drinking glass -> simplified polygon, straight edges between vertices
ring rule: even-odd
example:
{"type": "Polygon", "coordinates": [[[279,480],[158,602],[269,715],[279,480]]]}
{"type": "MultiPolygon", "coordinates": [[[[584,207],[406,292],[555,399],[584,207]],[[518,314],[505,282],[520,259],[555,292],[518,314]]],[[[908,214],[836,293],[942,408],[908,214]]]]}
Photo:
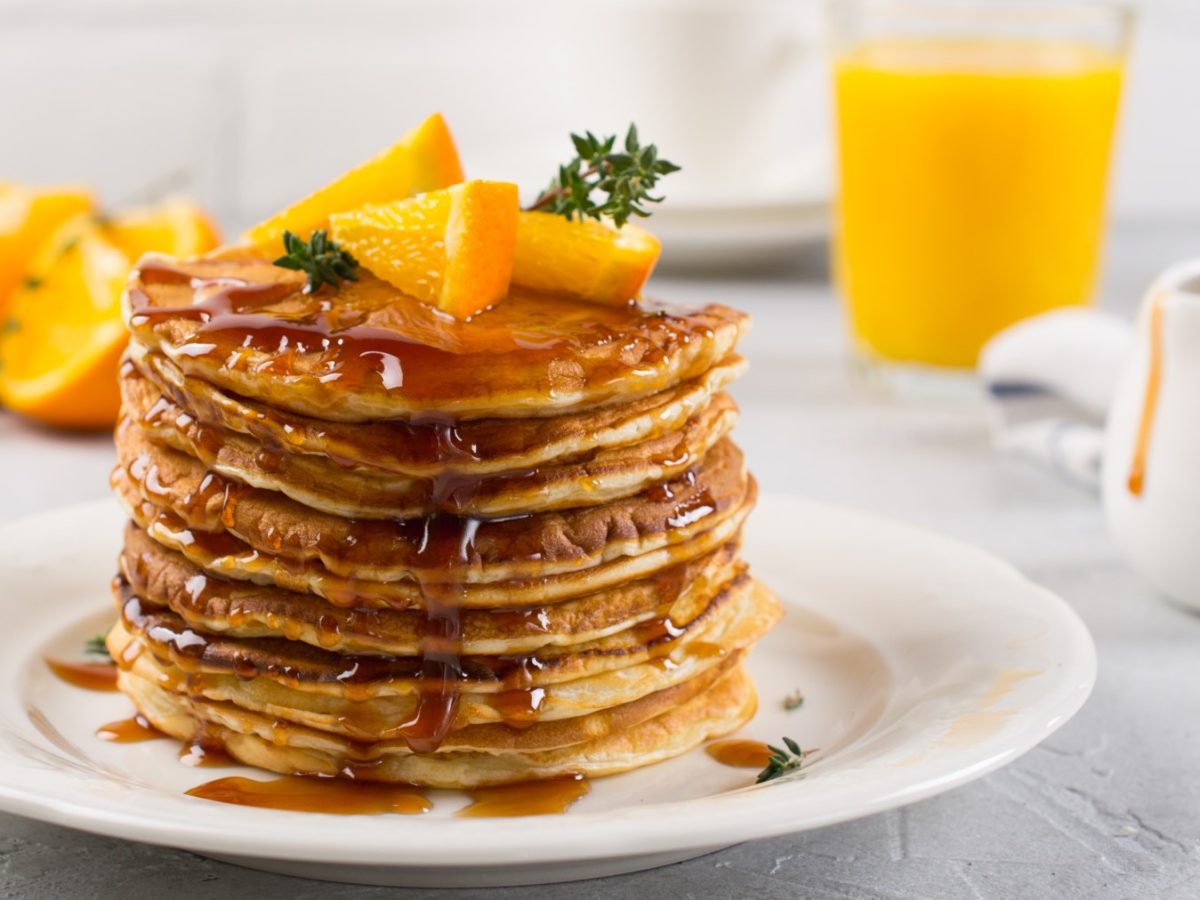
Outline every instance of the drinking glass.
{"type": "Polygon", "coordinates": [[[844,0],[834,4],[834,80],[839,169],[833,264],[858,354],[870,361],[961,368],[973,367],[983,344],[998,331],[1019,320],[1052,308],[1090,303],[1096,283],[1104,225],[1108,171],[1132,19],[1130,9],[1117,5],[981,2],[905,2],[901,0],[844,0]]]}

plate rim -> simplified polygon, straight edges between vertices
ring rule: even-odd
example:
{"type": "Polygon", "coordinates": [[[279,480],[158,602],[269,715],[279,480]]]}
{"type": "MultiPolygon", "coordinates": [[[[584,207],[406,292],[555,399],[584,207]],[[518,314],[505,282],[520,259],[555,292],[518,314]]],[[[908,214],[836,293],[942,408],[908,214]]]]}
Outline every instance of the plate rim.
{"type": "MultiPolygon", "coordinates": [[[[524,827],[497,828],[494,820],[412,817],[371,818],[375,839],[352,844],[325,829],[305,827],[315,820],[298,818],[293,828],[278,828],[278,812],[237,807],[244,828],[225,830],[203,821],[146,814],[39,794],[35,787],[15,786],[0,768],[0,810],[84,831],[196,852],[238,857],[315,862],[314,853],[322,854],[324,863],[398,869],[455,866],[473,868],[590,861],[616,856],[644,856],[684,850],[701,850],[819,828],[869,816],[940,794],[994,771],[1029,751],[1068,721],[1085,704],[1095,684],[1097,668],[1095,644],[1080,615],[1059,596],[1032,581],[1005,560],[959,539],[862,509],[781,493],[763,495],[759,505],[800,504],[815,514],[841,516],[856,523],[935,543],[991,569],[1017,589],[1038,595],[1048,620],[1054,619],[1061,630],[1067,658],[1060,660],[1055,685],[1071,684],[1047,716],[1025,723],[1018,733],[1005,735],[1005,747],[983,754],[990,740],[962,752],[977,759],[922,775],[923,763],[913,765],[910,782],[870,799],[848,800],[842,807],[796,821],[795,783],[781,783],[764,790],[742,789],[709,796],[609,811],[581,812],[554,818],[555,828],[542,829],[532,849],[524,827]],[[404,834],[453,832],[454,841],[424,841],[415,851],[394,840],[404,834]],[[636,853],[630,853],[631,829],[644,821],[658,824],[638,831],[636,853]],[[714,832],[713,819],[717,817],[727,837],[714,832]],[[266,822],[276,826],[270,830],[256,827],[266,822]],[[472,847],[466,859],[462,847],[472,847]]],[[[44,511],[0,525],[0,537],[46,520],[114,514],[115,504],[108,498],[44,511]]],[[[547,822],[539,816],[522,822],[547,822]]]]}

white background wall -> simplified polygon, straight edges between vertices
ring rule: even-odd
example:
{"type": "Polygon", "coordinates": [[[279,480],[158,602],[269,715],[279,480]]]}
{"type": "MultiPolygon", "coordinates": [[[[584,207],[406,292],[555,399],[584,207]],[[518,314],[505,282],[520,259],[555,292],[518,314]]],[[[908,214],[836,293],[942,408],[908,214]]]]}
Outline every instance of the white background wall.
{"type": "MultiPolygon", "coordinates": [[[[674,156],[694,164],[673,183],[673,194],[698,202],[743,191],[800,191],[817,172],[827,133],[822,66],[815,56],[783,58],[782,42],[794,28],[815,35],[817,3],[718,3],[707,0],[618,0],[505,2],[486,0],[0,0],[0,177],[34,182],[82,180],[95,184],[109,203],[126,202],[168,184],[196,195],[232,228],[242,226],[383,146],[433,108],[448,113],[472,175],[520,179],[533,191],[570,152],[565,131],[585,127],[616,129],[633,117],[674,156]]],[[[1200,220],[1200,0],[1145,0],[1126,96],[1115,188],[1115,214],[1124,220],[1200,220]]]]}

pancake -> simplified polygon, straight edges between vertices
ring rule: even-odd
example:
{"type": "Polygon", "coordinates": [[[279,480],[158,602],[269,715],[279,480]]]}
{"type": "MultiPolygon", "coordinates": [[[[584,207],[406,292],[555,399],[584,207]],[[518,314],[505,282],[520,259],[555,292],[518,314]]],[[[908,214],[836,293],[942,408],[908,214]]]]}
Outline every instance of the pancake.
{"type": "MultiPolygon", "coordinates": [[[[428,599],[417,582],[411,580],[380,582],[358,573],[343,577],[326,569],[319,561],[298,562],[279,559],[226,532],[207,532],[192,528],[178,516],[140,498],[119,467],[113,473],[113,486],[133,522],[160,544],[174,550],[209,573],[225,578],[279,586],[294,591],[309,592],[340,608],[425,608],[428,599]]],[[[456,605],[463,609],[510,609],[563,601],[608,590],[632,580],[654,576],[679,564],[694,560],[727,543],[738,541],[742,524],[756,501],[756,483],[750,478],[747,495],[730,516],[695,537],[632,557],[625,557],[590,568],[560,574],[495,582],[457,584],[456,605]]]]}
{"type": "MultiPolygon", "coordinates": [[[[191,455],[209,470],[251,486],[280,492],[297,502],[332,515],[356,518],[410,518],[440,511],[461,515],[502,516],[536,508],[544,511],[598,505],[635,494],[653,484],[680,476],[734,427],[737,408],[728,394],[720,393],[674,431],[633,445],[598,450],[573,461],[487,475],[476,475],[469,465],[436,478],[420,478],[346,467],[320,456],[286,453],[234,432],[203,424],[144,380],[130,375],[121,378],[125,415],[137,423],[145,438],[191,455]]],[[[118,431],[130,430],[124,422],[118,431]]]]}
{"type": "Polygon", "coordinates": [[[474,520],[439,515],[396,521],[351,520],[316,511],[275,492],[252,488],[207,470],[197,459],[151,442],[137,428],[123,427],[117,433],[118,460],[114,486],[131,507],[139,498],[176,515],[188,528],[209,532],[228,531],[258,551],[298,563],[317,561],[337,575],[383,581],[418,579],[426,588],[439,583],[455,585],[553,575],[592,567],[621,557],[636,556],[676,543],[681,543],[735,514],[751,489],[740,451],[728,439],[717,443],[702,461],[675,479],[631,497],[600,506],[490,520],[474,520]]]}
{"type": "MultiPolygon", "coordinates": [[[[613,726],[628,727],[652,718],[710,688],[741,661],[736,652],[690,677],[679,677],[655,690],[605,703],[594,702],[572,715],[550,715],[549,701],[540,704],[533,717],[528,706],[512,709],[518,716],[511,718],[481,704],[471,707],[492,713],[491,717],[453,729],[440,743],[435,753],[451,753],[456,751],[505,752],[536,752],[583,743],[607,733],[613,726]]],[[[373,708],[350,709],[334,700],[301,709],[273,705],[269,690],[255,696],[257,704],[246,704],[236,690],[233,697],[222,697],[221,685],[209,685],[206,679],[203,690],[179,691],[172,686],[171,676],[140,660],[124,671],[184,698],[199,709],[223,709],[226,716],[269,717],[276,741],[294,730],[320,734],[361,748],[365,745],[377,752],[411,751],[406,742],[388,731],[397,731],[410,713],[401,702],[389,706],[383,700],[373,701],[373,708]]]]}
{"type": "MultiPolygon", "coordinates": [[[[715,673],[738,659],[741,651],[733,648],[726,653],[692,654],[681,650],[678,664],[663,666],[642,662],[544,686],[490,691],[474,690],[475,684],[466,685],[456,699],[451,726],[439,744],[439,749],[496,749],[500,744],[510,749],[545,749],[553,743],[584,739],[590,727],[590,716],[652,696],[685,683],[699,685],[703,673],[715,673]]],[[[361,742],[404,739],[420,708],[420,695],[415,692],[385,692],[358,700],[336,692],[305,691],[269,678],[239,678],[236,674],[187,671],[150,653],[139,653],[139,641],[124,646],[132,658],[125,668],[166,688],[194,698],[231,703],[238,708],[361,742]]]]}
{"type": "MultiPolygon", "coordinates": [[[[545,648],[533,654],[482,656],[459,653],[457,687],[459,693],[490,693],[557,685],[621,669],[627,687],[644,677],[658,684],[670,682],[671,673],[687,664],[694,668],[748,646],[773,625],[779,614],[778,602],[743,574],[677,618],[669,616],[621,632],[563,648],[545,648]],[[653,663],[645,672],[632,672],[632,666],[653,663]]],[[[154,657],[189,674],[224,675],[250,682],[269,680],[298,692],[364,700],[378,697],[420,694],[423,675],[420,655],[345,655],[281,638],[240,638],[197,631],[169,610],[147,606],[119,580],[114,590],[122,627],[154,653],[154,657]]]]}
{"type": "MultiPolygon", "coordinates": [[[[243,638],[279,636],[338,652],[407,655],[418,653],[426,616],[418,610],[334,606],[311,594],[222,578],[212,574],[152,540],[143,530],[129,523],[119,567],[134,594],[148,607],[168,607],[193,629],[243,638]]],[[[730,581],[746,569],[730,544],[648,578],[620,584],[605,591],[561,603],[503,611],[465,609],[460,613],[462,653],[495,655],[533,652],[545,647],[566,647],[594,640],[670,613],[677,604],[685,607],[730,581]]]]}
{"type": "Polygon", "coordinates": [[[304,292],[305,276],[272,265],[269,256],[248,247],[232,247],[186,263],[145,256],[130,277],[126,292],[126,320],[136,343],[169,357],[181,370],[234,393],[292,412],[342,422],[433,416],[440,419],[519,418],[553,415],[653,394],[693,379],[729,355],[749,321],[743,313],[715,304],[687,313],[649,302],[612,307],[516,291],[486,312],[462,322],[404,295],[365,271],[357,282],[345,282],[335,295],[304,292]]]}
{"type": "Polygon", "coordinates": [[[441,476],[449,463],[477,474],[520,471],[550,463],[572,460],[597,450],[629,446],[674,432],[746,369],[745,359],[730,355],[695,379],[661,392],[572,414],[520,419],[475,419],[451,423],[398,420],[343,423],[302,416],[223,391],[203,379],[187,376],[165,357],[133,344],[122,368],[123,385],[143,378],[201,423],[252,437],[264,445],[291,453],[326,457],[345,468],[429,478],[441,476]]]}
{"type": "Polygon", "coordinates": [[[673,703],[659,715],[635,724],[612,722],[602,737],[551,750],[524,752],[443,752],[419,755],[398,744],[359,746],[329,734],[296,726],[277,727],[274,721],[227,704],[196,701],[162,688],[125,670],[121,673],[118,684],[156,728],[184,742],[199,739],[219,743],[235,760],[274,772],[347,777],[368,781],[418,784],[436,788],[461,789],[570,775],[595,777],[614,774],[676,756],[706,740],[736,730],[753,716],[757,703],[751,683],[740,666],[736,666],[708,689],[681,703],[673,703]]]}

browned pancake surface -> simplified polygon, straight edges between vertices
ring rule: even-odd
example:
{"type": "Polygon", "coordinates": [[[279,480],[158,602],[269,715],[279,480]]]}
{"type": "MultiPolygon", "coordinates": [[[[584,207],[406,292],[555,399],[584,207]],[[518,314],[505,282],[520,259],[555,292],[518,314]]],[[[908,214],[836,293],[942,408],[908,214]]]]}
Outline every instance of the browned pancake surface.
{"type": "Polygon", "coordinates": [[[165,263],[147,257],[129,280],[127,320],[135,342],[166,354],[184,371],[242,395],[303,414],[341,421],[437,416],[458,418],[542,416],[652,394],[700,375],[729,354],[747,324],[746,315],[718,304],[683,312],[648,302],[614,307],[519,292],[463,322],[404,295],[368,272],[336,291],[304,292],[304,276],[275,266],[259,251],[234,247],[194,261],[165,263]]]}
{"type": "Polygon", "coordinates": [[[144,379],[128,373],[121,378],[125,413],[149,439],[189,454],[210,469],[255,486],[280,491],[296,501],[331,514],[361,518],[409,518],[438,511],[495,517],[537,509],[542,511],[597,505],[637,493],[647,486],[680,475],[732,429],[736,421],[736,407],[729,395],[721,392],[675,430],[632,445],[599,449],[560,463],[547,463],[510,472],[479,473],[468,460],[429,479],[343,466],[327,457],[293,452],[290,448],[264,444],[238,432],[204,424],[144,379]]]}
{"type": "MultiPolygon", "coordinates": [[[[194,628],[246,639],[280,635],[330,650],[352,653],[418,654],[425,623],[423,611],[333,606],[315,595],[220,577],[204,571],[181,555],[154,542],[140,527],[128,524],[120,567],[133,593],[151,607],[168,607],[194,628]]],[[[673,566],[654,576],[623,583],[594,594],[556,604],[500,610],[465,609],[460,612],[461,644],[466,654],[528,653],[549,646],[570,647],[666,614],[681,601],[690,605],[694,597],[705,600],[745,569],[731,544],[699,557],[673,566]]]]}
{"type": "Polygon", "coordinates": [[[650,547],[684,541],[726,519],[742,505],[751,485],[740,452],[730,440],[722,440],[698,464],[679,477],[631,497],[596,507],[470,522],[454,516],[438,515],[393,522],[348,519],[307,508],[276,492],[250,488],[207,470],[200,462],[183,453],[151,443],[135,426],[117,431],[119,464],[114,479],[119,493],[136,495],[181,519],[187,527],[208,532],[229,531],[260,552],[300,562],[318,559],[333,572],[350,576],[366,570],[380,581],[413,576],[426,584],[475,582],[541,576],[593,566],[617,556],[637,555],[650,547]]]}

